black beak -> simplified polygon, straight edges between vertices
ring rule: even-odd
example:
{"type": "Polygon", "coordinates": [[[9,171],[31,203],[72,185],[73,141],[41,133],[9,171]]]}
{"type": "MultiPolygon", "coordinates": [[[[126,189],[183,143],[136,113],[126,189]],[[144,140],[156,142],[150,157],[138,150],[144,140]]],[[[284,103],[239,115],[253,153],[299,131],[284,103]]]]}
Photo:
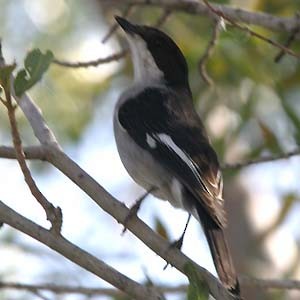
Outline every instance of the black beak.
{"type": "Polygon", "coordinates": [[[138,33],[138,26],[132,24],[125,19],[119,16],[115,16],[115,18],[118,23],[125,32],[130,34],[137,33],[138,33]]]}

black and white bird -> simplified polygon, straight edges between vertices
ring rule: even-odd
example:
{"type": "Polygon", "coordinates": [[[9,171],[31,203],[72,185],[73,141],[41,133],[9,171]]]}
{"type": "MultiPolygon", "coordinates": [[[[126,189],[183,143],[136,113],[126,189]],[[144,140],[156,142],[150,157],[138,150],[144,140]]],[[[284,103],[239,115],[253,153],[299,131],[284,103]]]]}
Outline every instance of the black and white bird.
{"type": "Polygon", "coordinates": [[[172,39],[160,30],[152,27],[135,25],[120,17],[115,18],[125,32],[129,44],[133,62],[134,72],[134,83],[121,96],[115,108],[114,119],[114,132],[119,154],[126,169],[132,178],[141,186],[147,190],[151,189],[154,196],[168,201],[175,207],[179,207],[190,213],[201,223],[208,242],[216,269],[220,279],[224,286],[234,294],[239,295],[239,285],[236,273],[224,234],[226,223],[222,194],[223,185],[222,176],[217,156],[210,143],[204,127],[193,105],[192,96],[188,81],[188,69],[186,61],[181,51],[172,39]]]}

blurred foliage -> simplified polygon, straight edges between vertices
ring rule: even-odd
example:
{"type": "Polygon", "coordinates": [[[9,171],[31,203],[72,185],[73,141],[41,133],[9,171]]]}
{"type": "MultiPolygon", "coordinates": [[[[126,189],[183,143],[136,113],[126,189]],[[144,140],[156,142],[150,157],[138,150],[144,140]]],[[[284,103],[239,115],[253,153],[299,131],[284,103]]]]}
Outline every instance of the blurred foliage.
{"type": "MultiPolygon", "coordinates": [[[[174,12],[162,27],[177,43],[183,51],[189,66],[190,82],[197,108],[205,123],[212,141],[221,161],[233,162],[256,158],[266,154],[276,154],[296,148],[300,142],[300,94],[299,81],[300,75],[299,60],[287,55],[278,63],[273,62],[278,49],[229,25],[221,33],[212,57],[207,61],[207,72],[214,81],[214,86],[207,86],[199,74],[198,63],[211,37],[213,26],[212,20],[206,17],[174,12]]],[[[114,22],[113,15],[122,13],[126,5],[111,6],[108,1],[95,0],[91,1],[37,0],[0,0],[0,35],[2,39],[4,56],[8,63],[15,61],[20,69],[29,49],[38,48],[43,52],[50,50],[56,58],[74,62],[93,60],[116,52],[124,42],[117,32],[107,45],[101,45],[100,41],[114,22]]],[[[43,112],[46,119],[61,143],[66,144],[78,142],[95,115],[96,108],[103,104],[109,91],[118,84],[122,88],[131,80],[132,66],[128,55],[121,64],[123,68],[121,73],[117,64],[100,65],[96,68],[72,69],[51,64],[50,68],[39,83],[32,88],[29,92],[43,112]]],[[[264,0],[221,0],[215,2],[235,5],[257,11],[267,12],[281,16],[294,16],[300,9],[300,1],[264,0]]],[[[282,196],[281,207],[277,220],[267,229],[268,235],[283,224],[299,198],[298,193],[292,191],[282,196]]],[[[162,13],[161,9],[148,6],[136,8],[130,19],[138,23],[154,24],[162,13]]],[[[0,144],[10,144],[8,123],[5,108],[1,105],[0,114],[0,144]]],[[[29,145],[35,141],[27,122],[19,110],[17,116],[24,143],[29,145]]],[[[253,25],[252,29],[269,38],[284,43],[288,38],[287,34],[280,32],[273,32],[253,25]]],[[[155,231],[169,240],[167,229],[158,218],[155,222],[155,231]]],[[[298,39],[290,46],[295,52],[300,53],[300,43],[298,39]]],[[[285,299],[285,293],[274,293],[274,299],[285,299]]],[[[235,175],[240,171],[225,171],[225,177],[235,175]]],[[[193,295],[199,284],[195,284],[189,295],[193,295]]]]}
{"type": "Polygon", "coordinates": [[[286,219],[296,203],[297,202],[299,201],[298,195],[297,195],[293,193],[289,193],[289,194],[284,195],[281,200],[282,200],[282,203],[277,217],[272,224],[269,225],[264,231],[260,233],[259,238],[261,240],[267,237],[276,230],[279,226],[283,224],[286,219]]]}
{"type": "Polygon", "coordinates": [[[187,300],[208,300],[209,297],[208,288],[203,280],[201,275],[193,265],[189,263],[188,262],[185,266],[185,271],[189,279],[189,284],[187,294],[187,300]]]}

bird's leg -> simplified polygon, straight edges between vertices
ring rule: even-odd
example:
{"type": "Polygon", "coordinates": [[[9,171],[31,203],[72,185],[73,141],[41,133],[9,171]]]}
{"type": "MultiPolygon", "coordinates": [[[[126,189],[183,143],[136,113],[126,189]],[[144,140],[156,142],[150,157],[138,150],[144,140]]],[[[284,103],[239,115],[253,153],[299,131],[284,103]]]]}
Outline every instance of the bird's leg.
{"type": "Polygon", "coordinates": [[[184,228],[183,232],[179,239],[173,242],[170,246],[170,247],[174,247],[180,250],[181,250],[181,249],[183,242],[186,231],[191,217],[191,213],[190,215],[189,213],[187,221],[184,228]]]}
{"type": "Polygon", "coordinates": [[[152,185],[152,187],[137,199],[135,203],[132,207],[130,207],[129,211],[124,221],[124,227],[122,233],[123,235],[128,227],[126,226],[128,222],[132,216],[137,215],[137,214],[144,199],[151,193],[155,190],[156,190],[156,187],[153,187],[152,185]]]}
{"type": "MultiPolygon", "coordinates": [[[[177,248],[178,250],[182,250],[181,249],[183,242],[186,231],[191,217],[191,213],[190,215],[189,213],[187,221],[184,228],[183,232],[179,239],[175,241],[170,244],[169,249],[172,248],[177,248]]],[[[169,263],[167,263],[163,269],[164,270],[168,267],[169,263]]]]}

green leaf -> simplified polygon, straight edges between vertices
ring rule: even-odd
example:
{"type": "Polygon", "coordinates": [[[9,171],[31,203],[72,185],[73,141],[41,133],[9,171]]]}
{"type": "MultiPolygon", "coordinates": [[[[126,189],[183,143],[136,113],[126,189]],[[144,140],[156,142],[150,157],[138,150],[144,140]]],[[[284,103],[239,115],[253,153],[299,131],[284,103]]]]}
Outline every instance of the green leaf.
{"type": "Polygon", "coordinates": [[[208,300],[209,294],[208,288],[199,271],[194,267],[192,263],[187,263],[184,268],[185,272],[185,273],[188,277],[189,281],[189,284],[187,294],[187,300],[208,300]]]}
{"type": "Polygon", "coordinates": [[[16,66],[16,64],[11,64],[13,65],[5,65],[5,66],[0,68],[0,82],[1,88],[0,90],[4,90],[8,93],[10,93],[10,80],[12,73],[16,66]]]}
{"type": "Polygon", "coordinates": [[[24,63],[25,68],[19,71],[14,82],[14,86],[15,92],[17,96],[21,96],[25,91],[29,89],[33,86],[41,79],[43,75],[47,70],[54,57],[53,53],[48,50],[44,55],[39,49],[35,49],[28,53],[24,63]]]}

